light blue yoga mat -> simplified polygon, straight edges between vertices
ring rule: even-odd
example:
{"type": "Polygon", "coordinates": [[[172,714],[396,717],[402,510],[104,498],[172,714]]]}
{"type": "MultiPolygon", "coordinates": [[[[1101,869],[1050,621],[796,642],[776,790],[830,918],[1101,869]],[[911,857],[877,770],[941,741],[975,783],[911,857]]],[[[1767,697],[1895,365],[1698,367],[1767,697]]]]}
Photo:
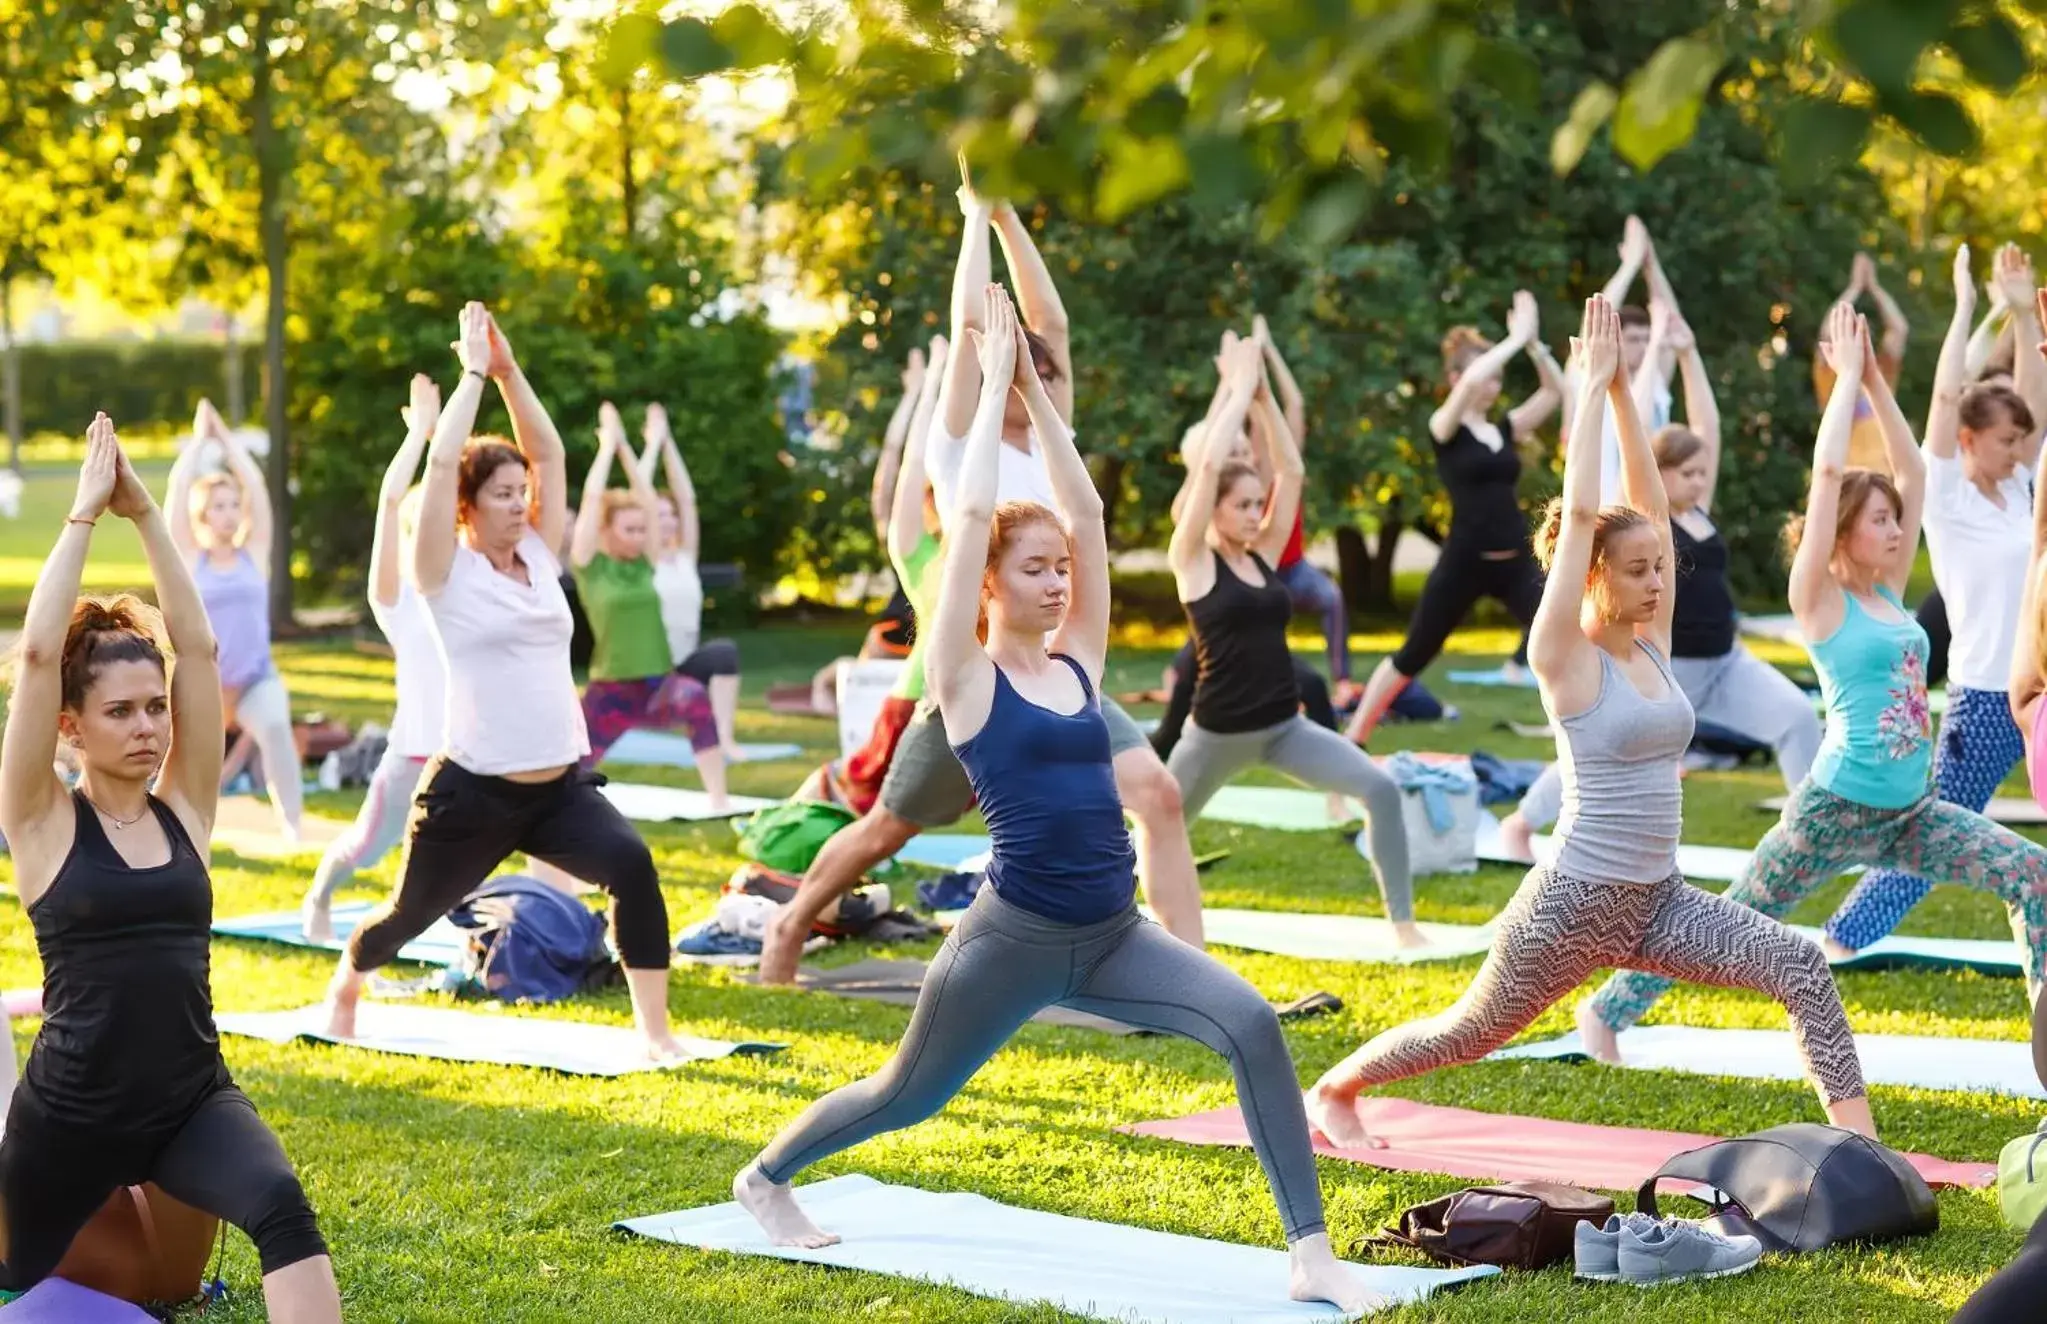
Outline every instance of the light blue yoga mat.
{"type": "Polygon", "coordinates": [[[1297,913],[1203,907],[1202,918],[1205,940],[1211,944],[1305,959],[1401,965],[1482,955],[1490,949],[1493,931],[1488,927],[1425,923],[1420,926],[1431,945],[1413,949],[1399,948],[1388,920],[1354,915],[1297,913]]]}
{"type": "Polygon", "coordinates": [[[1446,673],[1449,683],[1473,686],[1536,689],[1536,682],[1532,672],[1524,668],[1521,676],[1510,678],[1503,667],[1484,670],[1451,670],[1446,673]]]}
{"type": "MultiPolygon", "coordinates": [[[[336,905],[332,912],[335,939],[320,944],[309,941],[302,932],[300,911],[295,910],[215,919],[211,927],[215,935],[276,942],[291,946],[337,952],[342,951],[357,925],[375,908],[370,902],[336,905]]],[[[443,917],[399,950],[398,959],[430,965],[446,966],[466,949],[466,934],[443,917]]]]}
{"type": "Polygon", "coordinates": [[[983,858],[991,848],[990,838],[983,834],[965,833],[923,833],[910,841],[894,856],[897,861],[957,872],[977,863],[986,864],[983,858]]]}
{"type": "MultiPolygon", "coordinates": [[[[632,729],[612,744],[606,752],[604,763],[636,763],[688,768],[695,767],[695,754],[688,737],[669,732],[632,729]]],[[[804,752],[801,746],[791,743],[755,743],[741,742],[742,762],[757,762],[800,757],[804,752]]]]}
{"type": "MultiPolygon", "coordinates": [[[[1866,1081],[1875,1084],[2047,1098],[2034,1069],[2030,1043],[1856,1033],[1854,1042],[1866,1081]]],[[[1617,1040],[1626,1067],[1753,1079],[1804,1080],[1804,1063],[1788,1030],[1720,1030],[1673,1026],[1657,1026],[1625,1030],[1617,1040]]],[[[1589,1061],[1576,1033],[1554,1039],[1502,1049],[1490,1055],[1494,1059],[1589,1061]]]]}
{"type": "MultiPolygon", "coordinates": [[[[733,1202],[619,1222],[619,1230],[682,1245],[874,1272],[953,1286],[977,1295],[1014,1302],[1049,1302],[1070,1311],[1123,1324],[1296,1324],[1349,1318],[1335,1307],[1287,1300],[1288,1257],[1283,1250],[1221,1242],[1013,1207],[975,1194],[934,1192],[886,1184],[864,1175],[849,1175],[797,1186],[796,1196],[814,1222],[845,1240],[816,1250],[772,1246],[749,1215],[733,1202]]],[[[1421,1301],[1436,1289],[1498,1274],[1493,1266],[1449,1270],[1353,1264],[1347,1267],[1371,1289],[1401,1305],[1421,1301]]]]}
{"type": "Polygon", "coordinates": [[[622,1026],[458,1010],[437,1006],[363,1001],[358,1008],[357,1038],[339,1041],[326,1033],[326,1009],[319,1005],[278,1012],[225,1014],[216,1017],[220,1032],[278,1043],[307,1040],[361,1049],[444,1060],[539,1068],[577,1075],[610,1077],[742,1054],[760,1054],[782,1050],[786,1045],[764,1042],[734,1042],[678,1036],[688,1056],[656,1063],[650,1059],[639,1032],[622,1026]]]}
{"type": "MultiPolygon", "coordinates": [[[[1831,962],[1836,970],[1888,970],[1892,969],[1963,970],[1994,976],[2020,977],[2025,973],[2018,946],[2013,940],[1978,940],[1939,938],[1910,935],[1890,935],[1864,948],[1845,961],[1831,962]]],[[[1823,935],[1823,929],[1791,926],[1817,943],[1823,935]]]]}

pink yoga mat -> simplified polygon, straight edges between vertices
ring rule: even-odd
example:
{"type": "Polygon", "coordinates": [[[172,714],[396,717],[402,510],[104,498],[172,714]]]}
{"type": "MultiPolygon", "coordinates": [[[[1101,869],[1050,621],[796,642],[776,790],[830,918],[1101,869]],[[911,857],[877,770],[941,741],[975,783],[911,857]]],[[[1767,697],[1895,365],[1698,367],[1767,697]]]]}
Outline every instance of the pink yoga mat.
{"type": "MultiPolygon", "coordinates": [[[[1633,1192],[1675,1154],[1715,1142],[1720,1137],[1576,1123],[1433,1106],[1395,1098],[1361,1099],[1358,1112],[1369,1133],[1387,1142],[1387,1149],[1341,1149],[1316,1134],[1316,1153],[1393,1171],[1437,1173],[1484,1181],[1545,1180],[1604,1190],[1633,1192]]],[[[1203,1145],[1248,1146],[1250,1142],[1239,1110],[1227,1108],[1205,1113],[1117,1128],[1127,1133],[1203,1145]]],[[[1930,1186],[1991,1187],[1997,1178],[1995,1164],[1953,1162],[1920,1154],[1904,1155],[1930,1186]]]]}

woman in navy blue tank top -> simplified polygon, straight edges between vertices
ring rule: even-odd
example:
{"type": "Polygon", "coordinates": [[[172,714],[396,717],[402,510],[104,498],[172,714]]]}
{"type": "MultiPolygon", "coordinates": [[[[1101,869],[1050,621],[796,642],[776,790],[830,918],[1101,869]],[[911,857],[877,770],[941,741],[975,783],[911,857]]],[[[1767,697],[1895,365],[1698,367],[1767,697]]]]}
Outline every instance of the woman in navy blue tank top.
{"type": "Polygon", "coordinates": [[[220,677],[214,637],[195,580],[103,413],[91,425],[75,504],[30,597],[0,763],[0,824],[13,854],[15,881],[44,966],[44,1019],[0,1136],[0,1287],[26,1292],[57,1268],[78,1232],[120,1188],[153,1182],[174,1199],[243,1228],[258,1246],[269,1318],[314,1324],[342,1318],[332,1267],[306,1198],[281,1147],[232,1079],[221,1057],[210,998],[209,957],[212,893],[202,843],[210,838],[222,761],[220,677]],[[178,667],[168,678],[152,612],[133,597],[78,599],[94,524],[103,513],[134,521],[149,564],[178,667]],[[67,790],[52,769],[59,738],[71,746],[84,770],[76,790],[67,790]]]}
{"type": "Polygon", "coordinates": [[[1134,906],[1134,857],[1119,801],[1098,691],[1109,630],[1109,579],[1102,504],[1065,424],[1036,377],[1008,296],[991,285],[985,334],[978,336],[984,382],[955,493],[938,603],[927,622],[927,675],[949,738],[973,784],[994,841],[987,882],[930,967],[908,1030],[893,1059],[879,1073],[819,1099],[734,1178],[734,1194],[776,1244],[817,1247],[840,1239],[809,1222],[787,1184],[806,1166],[875,1136],[931,1117],[1035,1013],[1056,1003],[1204,1043],[1230,1060],[1249,1131],[1276,1197],[1292,1252],[1291,1296],[1363,1311],[1384,1304],[1335,1259],[1326,1234],[1306,1118],[1289,1053],[1272,1007],[1243,979],[1141,916],[1134,906]],[[1060,512],[1029,502],[995,502],[1002,415],[1012,389],[1022,398],[1040,438],[1060,512]]]}

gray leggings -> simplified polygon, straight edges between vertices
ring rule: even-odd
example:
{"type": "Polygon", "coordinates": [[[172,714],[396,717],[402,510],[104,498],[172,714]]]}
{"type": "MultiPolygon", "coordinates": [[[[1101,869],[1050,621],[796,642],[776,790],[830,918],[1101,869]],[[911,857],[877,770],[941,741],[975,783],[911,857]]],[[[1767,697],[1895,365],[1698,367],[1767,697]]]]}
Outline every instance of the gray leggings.
{"type": "Polygon", "coordinates": [[[1818,945],[1748,908],[1690,885],[1677,875],[1655,884],[1587,881],[1540,867],[1531,870],[1499,918],[1491,951],[1463,996],[1445,1012],[1380,1033],[1350,1060],[1354,1079],[1365,1088],[1482,1058],[1502,1046],[1596,970],[1612,965],[1708,984],[1764,991],[1785,1006],[1808,1073],[1825,1105],[1865,1094],[1856,1048],[1832,974],[1818,945]]]}
{"type": "Polygon", "coordinates": [[[1317,789],[1340,793],[1365,802],[1369,855],[1388,917],[1395,922],[1412,921],[1412,885],[1400,790],[1394,781],[1349,739],[1297,715],[1286,722],[1254,732],[1215,734],[1190,721],[1166,766],[1180,787],[1186,821],[1193,823],[1207,803],[1240,769],[1262,763],[1317,789]]]}
{"type": "MultiPolygon", "coordinates": [[[[1779,670],[1740,646],[1719,658],[1671,658],[1672,676],[1693,707],[1698,721],[1713,724],[1772,747],[1787,788],[1795,789],[1806,778],[1823,737],[1822,723],[1809,696],[1779,670]]],[[[1562,810],[1563,786],[1556,764],[1548,766],[1519,803],[1518,811],[1530,826],[1540,828],[1555,823],[1562,810]]]]}
{"type": "Polygon", "coordinates": [[[772,1182],[787,1183],[803,1168],[882,1133],[907,1127],[934,1115],[1033,1014],[1054,1003],[1201,1042],[1230,1061],[1250,1136],[1275,1195],[1289,1242],[1324,1230],[1321,1200],[1299,1081],[1275,1011],[1245,979],[1131,911],[1095,924],[1077,926],[1048,920],[1005,902],[984,885],[927,972],[911,1022],[892,1060],[878,1073],[817,1100],[761,1152],[757,1165],[772,1182]]]}

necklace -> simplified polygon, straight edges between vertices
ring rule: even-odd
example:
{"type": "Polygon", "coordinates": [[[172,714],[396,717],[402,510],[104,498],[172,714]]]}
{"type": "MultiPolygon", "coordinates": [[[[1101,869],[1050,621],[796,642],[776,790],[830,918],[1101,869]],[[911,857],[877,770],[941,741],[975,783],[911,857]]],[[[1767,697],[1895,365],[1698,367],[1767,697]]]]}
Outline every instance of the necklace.
{"type": "Polygon", "coordinates": [[[132,826],[148,814],[148,806],[146,800],[142,810],[134,817],[124,820],[108,811],[87,796],[88,801],[100,815],[110,821],[116,829],[124,829],[132,826]]]}

